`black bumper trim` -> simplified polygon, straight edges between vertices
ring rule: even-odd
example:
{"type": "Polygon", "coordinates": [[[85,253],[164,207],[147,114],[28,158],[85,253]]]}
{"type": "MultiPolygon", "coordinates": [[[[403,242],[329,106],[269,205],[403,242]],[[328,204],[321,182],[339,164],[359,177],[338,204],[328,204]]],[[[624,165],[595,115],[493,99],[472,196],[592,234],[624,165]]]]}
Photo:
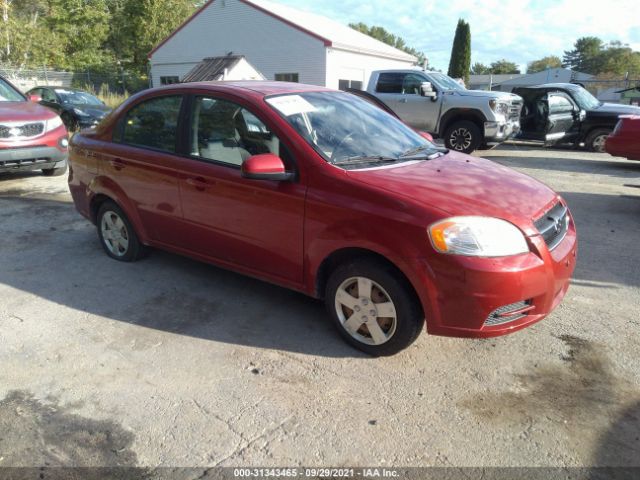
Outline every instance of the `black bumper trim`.
{"type": "Polygon", "coordinates": [[[31,148],[0,149],[0,171],[9,171],[34,170],[60,167],[67,163],[68,152],[62,152],[54,147],[34,147],[31,148]]]}

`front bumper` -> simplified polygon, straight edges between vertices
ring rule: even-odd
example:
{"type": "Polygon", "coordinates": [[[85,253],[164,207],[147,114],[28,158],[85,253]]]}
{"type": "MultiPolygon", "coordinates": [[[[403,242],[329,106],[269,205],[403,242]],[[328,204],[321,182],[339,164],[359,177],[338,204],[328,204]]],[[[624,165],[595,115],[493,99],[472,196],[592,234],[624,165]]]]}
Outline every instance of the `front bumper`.
{"type": "Polygon", "coordinates": [[[543,319],[557,307],[567,292],[577,257],[577,236],[572,218],[566,237],[554,250],[550,252],[541,236],[528,237],[530,253],[511,257],[491,258],[481,258],[440,255],[419,265],[423,275],[420,297],[424,308],[428,333],[437,335],[480,338],[504,335],[524,328],[543,319]],[[511,316],[507,315],[496,322],[496,312],[502,316],[503,308],[512,305],[514,310],[527,310],[511,316]]]}
{"type": "Polygon", "coordinates": [[[513,119],[514,120],[502,121],[486,121],[484,127],[484,131],[485,143],[501,143],[517,135],[521,129],[519,120],[513,119]]]}
{"type": "Polygon", "coordinates": [[[25,147],[0,149],[0,172],[26,171],[35,170],[57,168],[63,167],[67,162],[68,156],[68,152],[55,147],[40,146],[38,147],[25,147]]]}

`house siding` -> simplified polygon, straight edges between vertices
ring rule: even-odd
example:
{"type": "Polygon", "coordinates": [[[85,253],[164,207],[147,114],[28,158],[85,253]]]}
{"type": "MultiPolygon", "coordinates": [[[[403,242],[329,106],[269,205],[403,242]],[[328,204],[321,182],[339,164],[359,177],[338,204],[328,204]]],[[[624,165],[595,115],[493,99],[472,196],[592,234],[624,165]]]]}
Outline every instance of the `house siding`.
{"type": "Polygon", "coordinates": [[[338,89],[339,84],[339,80],[352,80],[361,81],[364,89],[367,87],[370,76],[373,71],[387,69],[405,69],[412,66],[414,62],[397,60],[370,55],[352,52],[328,47],[326,54],[326,87],[338,89]]]}
{"type": "Polygon", "coordinates": [[[150,57],[152,82],[154,86],[160,85],[160,76],[176,75],[181,78],[203,59],[208,57],[223,56],[230,53],[245,55],[247,61],[269,80],[273,80],[276,73],[298,73],[300,83],[324,85],[326,81],[325,47],[324,42],[238,0],[216,0],[199,13],[193,20],[157,49],[150,57]]]}

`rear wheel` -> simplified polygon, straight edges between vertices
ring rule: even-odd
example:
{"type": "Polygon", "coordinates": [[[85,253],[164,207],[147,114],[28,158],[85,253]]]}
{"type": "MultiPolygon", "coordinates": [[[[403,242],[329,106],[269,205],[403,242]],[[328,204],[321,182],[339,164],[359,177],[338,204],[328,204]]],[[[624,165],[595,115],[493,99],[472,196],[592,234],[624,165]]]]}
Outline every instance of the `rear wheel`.
{"type": "Polygon", "coordinates": [[[475,123],[465,120],[455,122],[446,129],[444,138],[446,147],[452,150],[464,153],[470,153],[477,149],[482,141],[482,134],[479,127],[475,123]]]}
{"type": "Polygon", "coordinates": [[[325,294],[325,304],[338,330],[345,340],[356,348],[373,356],[386,356],[395,354],[411,345],[419,335],[424,324],[424,317],[418,302],[407,281],[389,267],[373,260],[359,260],[339,266],[329,277],[325,294]]]}
{"type": "Polygon", "coordinates": [[[120,207],[110,201],[106,201],[100,206],[97,217],[97,224],[98,234],[105,252],[112,258],[119,261],[128,262],[136,261],[146,253],[146,247],[141,244],[130,222],[120,207]]]}
{"type": "Polygon", "coordinates": [[[611,134],[611,130],[607,129],[596,129],[589,133],[585,141],[586,148],[594,152],[601,153],[605,153],[605,145],[607,137],[611,134]]]}

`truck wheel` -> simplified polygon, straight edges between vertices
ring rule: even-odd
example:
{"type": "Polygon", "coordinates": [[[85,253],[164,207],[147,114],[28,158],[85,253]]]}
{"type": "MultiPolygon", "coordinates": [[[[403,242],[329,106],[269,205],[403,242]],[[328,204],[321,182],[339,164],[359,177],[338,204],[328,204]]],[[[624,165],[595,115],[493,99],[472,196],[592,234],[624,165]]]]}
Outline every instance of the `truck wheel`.
{"type": "Polygon", "coordinates": [[[446,129],[444,138],[446,147],[457,152],[470,153],[477,149],[482,140],[482,135],[480,130],[476,124],[470,121],[463,121],[455,122],[446,129]]]}
{"type": "Polygon", "coordinates": [[[356,348],[372,356],[387,356],[395,354],[411,345],[419,335],[424,325],[424,314],[407,281],[387,266],[374,260],[361,259],[346,263],[335,269],[328,280],[325,295],[326,306],[338,330],[345,340],[356,348]]]}
{"type": "Polygon", "coordinates": [[[611,130],[607,129],[595,129],[589,133],[585,141],[585,145],[588,150],[599,153],[605,153],[605,146],[606,138],[611,134],[611,130]]]}

